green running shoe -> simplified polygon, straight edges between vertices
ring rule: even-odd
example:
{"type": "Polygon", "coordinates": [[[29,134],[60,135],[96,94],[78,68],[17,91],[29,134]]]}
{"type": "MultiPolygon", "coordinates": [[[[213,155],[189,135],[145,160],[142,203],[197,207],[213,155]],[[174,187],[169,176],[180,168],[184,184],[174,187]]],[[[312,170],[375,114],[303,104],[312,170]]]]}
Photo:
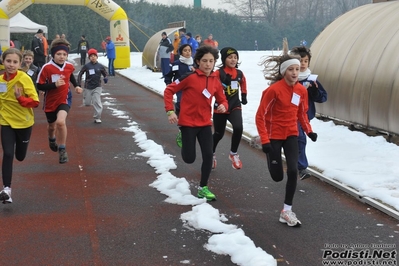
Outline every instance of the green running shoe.
{"type": "Polygon", "coordinates": [[[211,201],[216,200],[216,196],[208,189],[208,186],[203,186],[205,187],[200,188],[202,187],[199,188],[197,196],[199,197],[197,198],[205,198],[208,200],[206,201],[211,201]]]}
{"type": "Polygon", "coordinates": [[[182,146],[182,135],[180,130],[176,137],[176,142],[177,146],[181,148],[182,146]]]}

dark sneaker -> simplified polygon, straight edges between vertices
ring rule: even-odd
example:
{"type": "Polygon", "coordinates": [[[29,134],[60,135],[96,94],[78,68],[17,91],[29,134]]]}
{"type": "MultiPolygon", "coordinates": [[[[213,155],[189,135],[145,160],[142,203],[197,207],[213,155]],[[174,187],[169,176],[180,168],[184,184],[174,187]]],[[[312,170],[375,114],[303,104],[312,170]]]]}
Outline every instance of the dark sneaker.
{"type": "Polygon", "coordinates": [[[62,164],[68,162],[68,155],[65,149],[61,149],[60,151],[59,149],[59,163],[62,164]]]}
{"type": "Polygon", "coordinates": [[[300,171],[299,169],[299,174],[300,180],[303,180],[308,178],[312,176],[311,175],[307,169],[301,169],[300,171]]]}
{"type": "Polygon", "coordinates": [[[53,152],[57,152],[58,150],[58,146],[55,140],[54,141],[50,140],[49,141],[49,146],[50,148],[53,152]]]}
{"type": "Polygon", "coordinates": [[[9,187],[4,187],[2,191],[0,191],[0,202],[1,200],[3,204],[12,203],[11,192],[11,188],[9,187]]]}

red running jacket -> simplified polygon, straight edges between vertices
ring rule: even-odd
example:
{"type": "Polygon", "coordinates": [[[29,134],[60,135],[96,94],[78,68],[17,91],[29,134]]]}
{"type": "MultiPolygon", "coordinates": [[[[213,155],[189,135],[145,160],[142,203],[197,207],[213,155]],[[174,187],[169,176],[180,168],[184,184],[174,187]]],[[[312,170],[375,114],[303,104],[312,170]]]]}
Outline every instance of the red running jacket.
{"type": "Polygon", "coordinates": [[[298,128],[297,121],[299,121],[306,134],[313,132],[307,116],[308,104],[308,94],[306,88],[298,82],[293,86],[289,86],[284,79],[283,79],[276,82],[262,92],[262,98],[255,117],[257,128],[262,144],[270,143],[270,139],[281,140],[285,140],[289,136],[298,135],[298,128]]]}
{"type": "Polygon", "coordinates": [[[228,105],[221,82],[218,75],[213,72],[207,77],[201,70],[197,69],[193,72],[188,74],[168,85],[164,92],[165,111],[174,110],[173,95],[179,91],[182,91],[182,95],[180,105],[180,111],[178,123],[179,126],[198,127],[208,126],[212,125],[211,115],[212,117],[212,100],[214,96],[219,104],[223,104],[228,110],[228,105]]]}

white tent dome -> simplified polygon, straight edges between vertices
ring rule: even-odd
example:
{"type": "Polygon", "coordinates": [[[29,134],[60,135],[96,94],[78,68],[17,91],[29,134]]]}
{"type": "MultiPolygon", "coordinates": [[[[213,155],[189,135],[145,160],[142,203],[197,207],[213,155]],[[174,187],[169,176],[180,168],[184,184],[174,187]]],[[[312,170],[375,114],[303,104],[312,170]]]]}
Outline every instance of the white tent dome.
{"type": "Polygon", "coordinates": [[[399,12],[399,0],[365,5],[352,10],[339,17],[324,29],[311,45],[312,57],[310,68],[314,73],[319,75],[319,79],[328,93],[328,101],[317,106],[318,113],[368,127],[382,130],[393,133],[399,133],[399,121],[397,117],[399,113],[399,61],[397,57],[399,40],[399,21],[397,16],[399,12]]]}

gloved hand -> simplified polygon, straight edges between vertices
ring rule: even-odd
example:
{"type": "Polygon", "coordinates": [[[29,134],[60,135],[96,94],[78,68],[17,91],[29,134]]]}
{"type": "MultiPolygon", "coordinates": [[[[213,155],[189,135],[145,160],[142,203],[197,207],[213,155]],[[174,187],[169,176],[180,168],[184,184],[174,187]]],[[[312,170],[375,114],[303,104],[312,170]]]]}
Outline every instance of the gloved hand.
{"type": "Polygon", "coordinates": [[[308,134],[308,137],[314,142],[316,142],[318,136],[317,133],[311,132],[308,134]]]}
{"type": "Polygon", "coordinates": [[[105,84],[108,82],[108,78],[106,77],[105,76],[103,80],[105,84]]]}
{"type": "Polygon", "coordinates": [[[247,103],[247,94],[243,93],[241,95],[241,103],[244,105],[248,104],[247,103]]]}
{"type": "Polygon", "coordinates": [[[319,97],[319,93],[318,89],[314,83],[312,82],[311,82],[309,87],[308,88],[309,95],[313,98],[317,98],[319,97]]]}
{"type": "Polygon", "coordinates": [[[222,82],[225,86],[230,86],[231,84],[231,78],[232,76],[230,74],[226,74],[226,76],[222,82]]]}
{"type": "Polygon", "coordinates": [[[262,144],[262,151],[267,154],[273,151],[273,149],[271,143],[265,143],[267,144],[262,144]]]}

